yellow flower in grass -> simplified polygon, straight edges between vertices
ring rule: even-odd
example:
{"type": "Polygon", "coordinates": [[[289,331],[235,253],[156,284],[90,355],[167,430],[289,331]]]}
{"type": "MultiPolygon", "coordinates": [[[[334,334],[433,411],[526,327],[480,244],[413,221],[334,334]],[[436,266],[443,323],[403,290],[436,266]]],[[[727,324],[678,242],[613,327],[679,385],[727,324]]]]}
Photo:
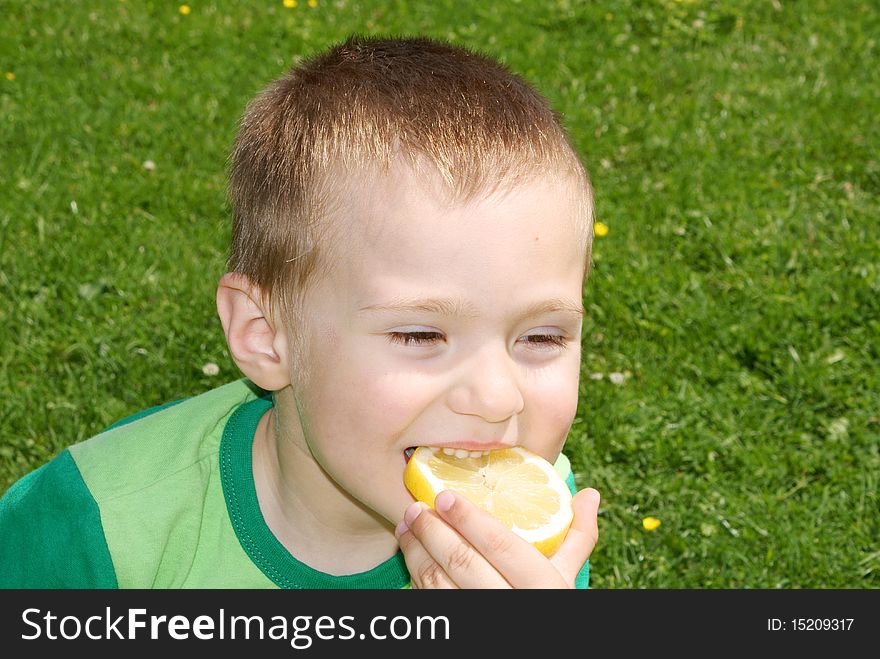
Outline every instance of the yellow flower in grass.
{"type": "Polygon", "coordinates": [[[191,9],[189,5],[184,4],[179,7],[179,12],[183,15],[188,15],[191,13],[191,9]]]}
{"type": "Polygon", "coordinates": [[[603,237],[607,235],[609,231],[608,227],[605,223],[596,221],[594,225],[594,231],[595,235],[599,237],[603,237]]]}
{"type": "Polygon", "coordinates": [[[283,0],[283,6],[287,8],[295,8],[297,5],[297,0],[283,0]]]}
{"type": "Polygon", "coordinates": [[[310,8],[316,8],[318,3],[317,0],[308,0],[308,2],[307,3],[310,8]]]}
{"type": "Polygon", "coordinates": [[[642,521],[643,528],[648,531],[652,532],[656,530],[661,524],[661,520],[653,517],[645,517],[642,521]]]}
{"type": "Polygon", "coordinates": [[[15,79],[15,75],[13,72],[9,71],[5,73],[5,78],[9,81],[14,81],[15,79]]]}

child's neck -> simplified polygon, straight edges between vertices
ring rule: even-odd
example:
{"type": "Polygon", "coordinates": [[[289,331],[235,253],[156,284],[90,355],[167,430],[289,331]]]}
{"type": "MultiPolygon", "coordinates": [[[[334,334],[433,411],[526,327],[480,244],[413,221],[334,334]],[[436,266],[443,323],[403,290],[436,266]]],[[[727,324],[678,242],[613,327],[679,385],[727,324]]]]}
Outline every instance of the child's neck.
{"type": "Polygon", "coordinates": [[[295,558],[316,570],[333,575],[353,574],[369,570],[392,556],[398,547],[390,524],[342,491],[315,461],[302,437],[281,428],[274,407],[263,415],[256,429],[253,447],[253,475],[261,512],[270,530],[295,558]]]}

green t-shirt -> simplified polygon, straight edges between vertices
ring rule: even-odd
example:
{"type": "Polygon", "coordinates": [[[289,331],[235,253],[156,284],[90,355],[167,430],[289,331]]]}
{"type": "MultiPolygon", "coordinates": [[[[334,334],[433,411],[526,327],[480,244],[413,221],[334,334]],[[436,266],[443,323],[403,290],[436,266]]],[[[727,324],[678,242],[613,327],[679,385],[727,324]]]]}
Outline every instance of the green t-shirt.
{"type": "MultiPolygon", "coordinates": [[[[272,404],[271,396],[246,380],[239,380],[192,398],[147,410],[120,422],[91,439],[69,447],[44,466],[18,480],[0,500],[0,588],[405,588],[410,581],[401,551],[369,571],[337,577],[313,569],[293,557],[268,528],[259,508],[252,472],[252,443],[258,421],[272,404]]],[[[575,490],[568,460],[562,455],[555,466],[575,490]]],[[[589,561],[577,578],[577,588],[589,587],[589,561]]]]}

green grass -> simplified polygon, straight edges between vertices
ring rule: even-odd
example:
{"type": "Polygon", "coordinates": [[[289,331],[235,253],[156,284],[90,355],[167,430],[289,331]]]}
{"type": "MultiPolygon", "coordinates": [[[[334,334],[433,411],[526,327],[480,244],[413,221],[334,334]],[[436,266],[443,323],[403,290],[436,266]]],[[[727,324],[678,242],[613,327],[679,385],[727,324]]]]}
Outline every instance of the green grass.
{"type": "Polygon", "coordinates": [[[698,2],[651,1],[508,3],[318,1],[287,10],[280,2],[192,2],[189,16],[180,15],[177,2],[3,2],[0,40],[0,491],[62,449],[139,409],[197,393],[238,376],[213,311],[214,285],[223,271],[230,226],[224,189],[226,161],[238,118],[250,97],[295,61],[353,33],[430,34],[494,54],[533,82],[563,114],[594,180],[599,218],[611,231],[596,241],[594,269],[588,284],[581,404],[568,447],[579,485],[601,490],[600,543],[593,555],[594,588],[877,588],[880,584],[878,503],[880,424],[880,160],[880,94],[876,83],[880,14],[864,2],[698,2]],[[654,533],[641,528],[646,515],[663,521],[654,533]],[[219,376],[201,373],[207,362],[220,364],[219,376]],[[612,372],[626,374],[621,385],[609,381],[612,372]]]}

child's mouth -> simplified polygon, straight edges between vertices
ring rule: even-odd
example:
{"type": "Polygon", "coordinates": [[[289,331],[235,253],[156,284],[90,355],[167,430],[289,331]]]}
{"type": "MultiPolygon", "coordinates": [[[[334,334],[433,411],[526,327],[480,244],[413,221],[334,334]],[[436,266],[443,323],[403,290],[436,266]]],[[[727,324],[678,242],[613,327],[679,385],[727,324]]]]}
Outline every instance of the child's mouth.
{"type": "MultiPolygon", "coordinates": [[[[450,456],[454,455],[459,458],[472,457],[470,458],[482,457],[490,453],[490,450],[473,450],[469,451],[464,449],[456,449],[449,447],[445,447],[441,449],[443,453],[450,456]]],[[[417,448],[417,446],[413,446],[405,449],[404,451],[405,461],[408,462],[417,448]]]]}

